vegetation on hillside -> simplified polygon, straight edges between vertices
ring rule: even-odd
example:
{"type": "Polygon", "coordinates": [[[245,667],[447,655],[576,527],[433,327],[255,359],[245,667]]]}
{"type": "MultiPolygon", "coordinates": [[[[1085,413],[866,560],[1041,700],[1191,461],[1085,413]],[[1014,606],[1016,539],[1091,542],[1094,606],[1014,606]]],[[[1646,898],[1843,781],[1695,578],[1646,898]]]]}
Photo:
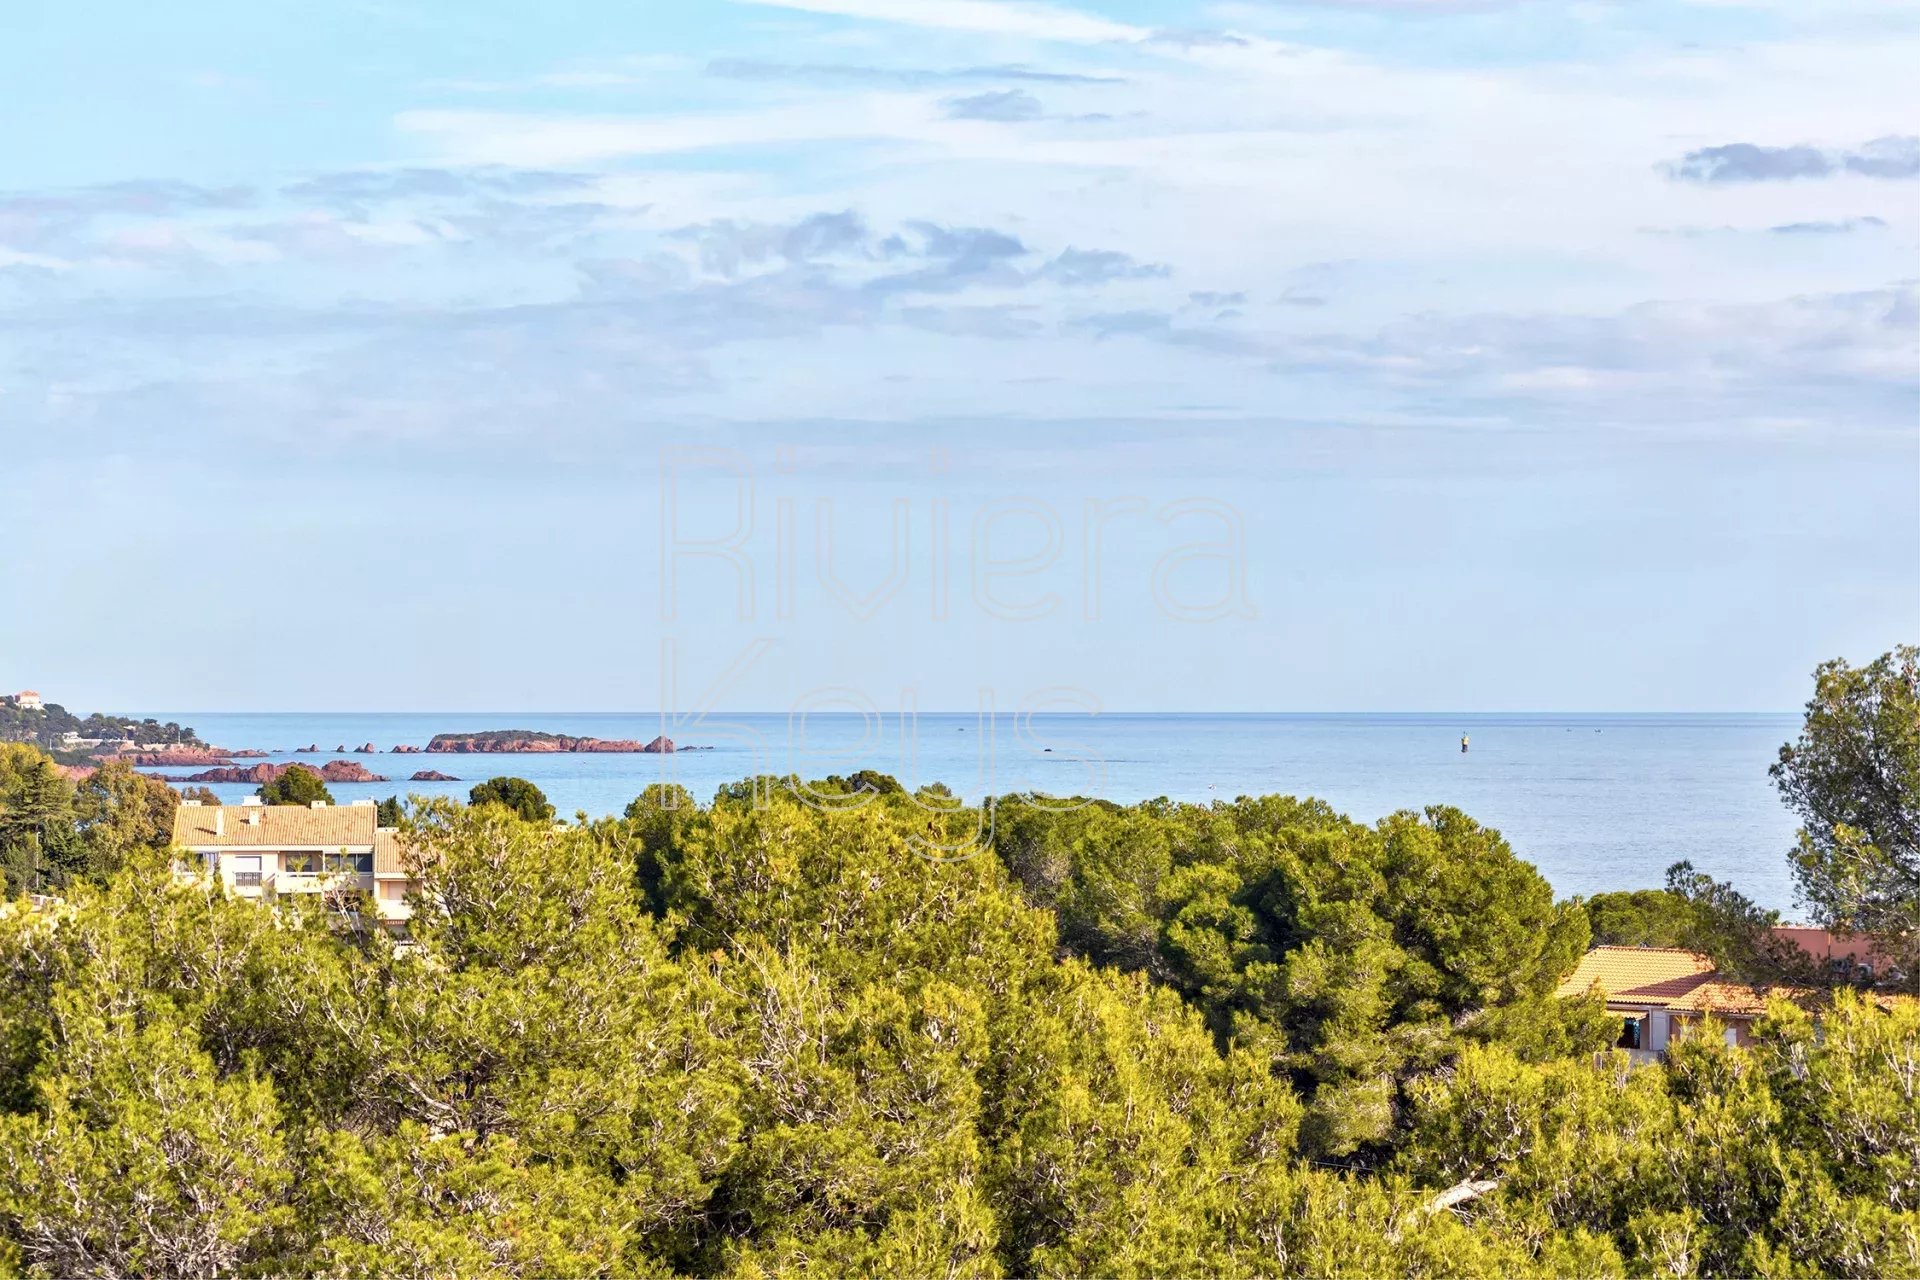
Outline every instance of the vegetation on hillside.
{"type": "Polygon", "coordinates": [[[203,745],[194,730],[171,722],[162,724],[151,718],[142,720],[93,714],[83,718],[76,716],[57,704],[48,704],[43,710],[29,710],[10,703],[0,703],[0,742],[30,743],[49,750],[57,748],[63,736],[69,732],[82,739],[132,740],[141,745],[194,746],[203,745]]]}

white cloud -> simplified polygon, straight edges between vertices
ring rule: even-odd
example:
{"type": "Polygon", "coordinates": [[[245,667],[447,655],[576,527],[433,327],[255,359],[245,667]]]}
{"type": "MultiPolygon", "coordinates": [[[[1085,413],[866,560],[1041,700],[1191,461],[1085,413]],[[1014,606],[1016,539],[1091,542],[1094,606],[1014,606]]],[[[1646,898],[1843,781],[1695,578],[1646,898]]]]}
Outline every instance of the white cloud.
{"type": "Polygon", "coordinates": [[[12,267],[20,267],[44,270],[62,270],[72,265],[64,260],[50,256],[12,250],[0,244],[0,269],[12,267]]]}
{"type": "Polygon", "coordinates": [[[742,0],[855,19],[872,48],[853,66],[833,61],[799,23],[779,22],[781,47],[728,50],[761,58],[662,67],[646,114],[547,110],[554,84],[592,87],[633,69],[616,56],[525,78],[528,109],[403,111],[390,168],[278,183],[245,211],[231,198],[156,187],[113,191],[104,212],[35,194],[0,203],[0,241],[79,265],[37,295],[89,287],[104,244],[121,265],[177,266],[183,288],[298,293],[298,304],[368,330],[364,371],[377,369],[390,335],[339,302],[367,298],[422,313],[390,346],[417,386],[367,398],[357,417],[429,418],[427,366],[465,361],[494,341],[519,350],[520,377],[592,384],[595,370],[555,345],[590,337],[681,355],[620,392],[695,397],[714,416],[842,411],[856,402],[911,415],[945,403],[1013,414],[1055,392],[1074,413],[1227,402],[1268,411],[1558,420],[1599,405],[1604,421],[1745,420],[1768,402],[1870,422],[1900,391],[1895,375],[1912,334],[1844,309],[1780,306],[1782,298],[1866,296],[1920,270],[1889,259],[1911,249],[1910,188],[1891,183],[1869,203],[1835,183],[1712,188],[1663,180],[1657,162],[1735,137],[1872,139],[1907,102],[1911,41],[1776,41],[1553,62],[1425,63],[1269,39],[1184,43],[1066,8],[969,0],[742,0]],[[891,242],[922,223],[990,229],[1023,247],[908,261],[891,242]],[[1821,227],[1885,222],[1882,235],[1648,236],[1645,226],[1821,227]],[[823,211],[873,230],[821,250],[823,211]],[[993,393],[1014,342],[1021,369],[1047,381],[993,393]],[[815,342],[837,351],[836,377],[821,380],[806,355],[815,342]],[[1060,40],[1043,73],[1016,40],[1060,40]],[[458,339],[428,337],[437,307],[458,339]]]}
{"type": "Polygon", "coordinates": [[[1073,43],[1132,42],[1148,38],[1150,30],[1063,8],[1029,3],[1003,3],[998,0],[736,0],[736,2],[837,16],[974,33],[1073,43]]]}
{"type": "Polygon", "coordinates": [[[510,165],[580,165],[617,158],[796,142],[822,142],[918,136],[912,124],[933,114],[930,101],[916,95],[874,95],[727,115],[631,116],[539,115],[487,111],[419,110],[400,113],[394,122],[401,131],[428,139],[451,162],[510,165]]]}

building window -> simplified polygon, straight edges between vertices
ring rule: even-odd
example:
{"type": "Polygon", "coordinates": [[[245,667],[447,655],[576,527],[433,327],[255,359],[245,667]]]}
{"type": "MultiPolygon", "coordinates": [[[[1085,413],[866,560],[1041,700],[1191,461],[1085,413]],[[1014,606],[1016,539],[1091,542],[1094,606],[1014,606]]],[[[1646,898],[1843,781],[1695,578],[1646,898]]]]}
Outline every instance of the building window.
{"type": "Polygon", "coordinates": [[[325,870],[331,874],[341,874],[368,875],[372,873],[372,854],[353,854],[340,852],[323,855],[325,870]]]}
{"type": "Polygon", "coordinates": [[[1623,1028],[1617,1043],[1618,1047],[1633,1050],[1642,1049],[1642,1020],[1637,1018],[1629,1018],[1624,1020],[1623,1028]]]}
{"type": "Polygon", "coordinates": [[[283,855],[283,867],[287,874],[306,875],[316,874],[320,870],[319,855],[311,852],[290,852],[283,855]]]}

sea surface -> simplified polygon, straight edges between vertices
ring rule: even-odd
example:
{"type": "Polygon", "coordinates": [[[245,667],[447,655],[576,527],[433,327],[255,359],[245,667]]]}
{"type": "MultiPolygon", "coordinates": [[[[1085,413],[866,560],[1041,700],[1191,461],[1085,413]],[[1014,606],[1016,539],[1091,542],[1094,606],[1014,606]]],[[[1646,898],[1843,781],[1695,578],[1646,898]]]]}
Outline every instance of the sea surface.
{"type": "MultiPolygon", "coordinates": [[[[404,794],[464,796],[474,783],[500,774],[529,778],[565,814],[616,815],[650,782],[676,781],[704,801],[722,784],[760,773],[797,773],[809,779],[874,767],[913,787],[937,780],[968,800],[1025,789],[1130,802],[1156,797],[1200,802],[1266,792],[1320,797],[1354,818],[1372,820],[1398,809],[1450,803],[1501,832],[1564,896],[1661,885],[1667,865],[1682,859],[1791,917],[1794,905],[1787,859],[1796,824],[1777,799],[1766,769],[1800,722],[1794,714],[1074,714],[987,718],[970,713],[868,719],[856,714],[713,713],[704,724],[665,723],[658,713],[140,713],[193,726],[205,741],[229,749],[264,749],[273,761],[355,760],[390,783],[330,785],[339,802],[404,794]],[[424,746],[434,735],[521,728],[605,739],[649,740],[663,732],[686,750],[672,755],[392,755],[395,745],[424,746]],[[458,783],[409,783],[423,769],[454,775],[458,783]],[[322,747],[320,755],[293,754],[309,742],[322,747]],[[352,754],[369,741],[380,754],[352,754]]],[[[252,792],[251,785],[213,787],[230,804],[252,792]]],[[[151,770],[179,777],[197,769],[151,770]]]]}

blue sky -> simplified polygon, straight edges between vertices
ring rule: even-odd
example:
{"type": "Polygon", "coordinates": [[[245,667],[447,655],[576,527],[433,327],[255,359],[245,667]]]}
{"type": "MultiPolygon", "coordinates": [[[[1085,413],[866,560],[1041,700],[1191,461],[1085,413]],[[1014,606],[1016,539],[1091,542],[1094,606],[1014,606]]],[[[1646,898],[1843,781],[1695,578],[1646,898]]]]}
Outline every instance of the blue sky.
{"type": "Polygon", "coordinates": [[[663,653],[678,654],[682,700],[773,710],[815,693],[943,709],[1071,696],[1117,710],[1781,709],[1801,702],[1812,664],[1920,637],[1920,4],[1870,0],[1425,0],[1057,5],[978,0],[704,0],[700,3],[234,3],[106,4],[16,12],[0,49],[0,678],[82,708],[649,709],[661,702],[663,653]]]}

